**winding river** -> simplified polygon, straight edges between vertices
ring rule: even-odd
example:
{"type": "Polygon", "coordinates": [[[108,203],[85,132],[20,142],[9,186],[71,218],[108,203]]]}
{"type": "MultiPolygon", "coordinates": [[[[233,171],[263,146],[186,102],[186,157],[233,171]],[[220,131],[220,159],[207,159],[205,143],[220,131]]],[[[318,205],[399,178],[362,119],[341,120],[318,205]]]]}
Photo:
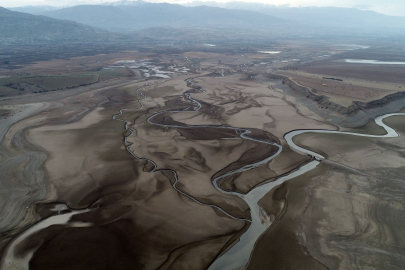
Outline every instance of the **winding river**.
{"type": "MultiPolygon", "coordinates": [[[[159,169],[156,163],[149,159],[137,156],[130,149],[131,144],[126,140],[135,133],[129,126],[131,123],[117,117],[127,109],[121,109],[118,114],[114,115],[113,119],[124,122],[125,128],[131,133],[125,137],[126,149],[136,159],[150,162],[154,166],[152,172],[169,172],[173,174],[175,180],[172,186],[175,190],[199,204],[218,209],[230,217],[235,219],[244,220],[251,223],[247,231],[239,238],[241,240],[220,257],[212,263],[209,269],[243,269],[248,263],[255,244],[260,236],[268,229],[271,224],[270,218],[266,212],[257,204],[259,200],[276,186],[277,186],[288,180],[303,174],[317,167],[324,158],[322,155],[308,150],[298,146],[293,142],[293,138],[300,134],[309,132],[322,133],[331,133],[376,138],[388,138],[399,136],[393,129],[384,124],[382,120],[387,117],[398,115],[405,115],[405,113],[397,113],[380,116],[375,119],[376,124],[384,128],[388,134],[384,135],[372,135],[334,131],[324,130],[298,130],[287,133],[284,137],[291,149],[301,154],[311,156],[315,159],[305,165],[285,176],[279,178],[275,181],[258,186],[246,194],[226,191],[222,190],[218,185],[218,181],[226,177],[245,171],[253,169],[268,163],[272,159],[282,152],[282,146],[270,141],[256,139],[249,137],[251,130],[241,128],[213,125],[200,125],[192,126],[188,125],[182,126],[161,124],[153,121],[155,117],[163,113],[178,113],[186,111],[192,107],[196,107],[193,111],[198,112],[201,108],[201,103],[191,97],[190,93],[184,93],[184,96],[194,104],[184,110],[178,111],[164,111],[158,112],[147,118],[147,122],[153,125],[171,128],[204,128],[208,127],[234,130],[240,138],[266,144],[270,144],[277,147],[278,151],[259,162],[243,166],[237,170],[231,171],[213,179],[213,184],[219,191],[223,193],[240,197],[249,205],[251,212],[251,220],[242,218],[235,217],[218,206],[201,202],[177,188],[178,178],[176,171],[169,169],[159,169]]],[[[21,269],[28,269],[28,263],[33,252],[29,254],[24,258],[17,258],[13,255],[15,246],[29,236],[38,231],[55,224],[67,224],[72,216],[89,210],[80,210],[65,214],[54,216],[41,221],[34,225],[12,241],[8,247],[2,260],[1,269],[6,269],[17,266],[21,269]]],[[[137,91],[142,98],[138,100],[141,106],[139,110],[144,107],[142,101],[146,98],[145,94],[140,91],[145,89],[140,87],[137,91]]],[[[69,226],[91,226],[91,224],[72,224],[69,226]]],[[[191,79],[187,79],[188,83],[195,86],[191,79]]],[[[204,91],[201,87],[200,91],[204,91]]]]}
{"type": "Polygon", "coordinates": [[[375,138],[391,138],[399,136],[396,131],[383,123],[383,119],[392,116],[396,116],[398,115],[405,116],[405,113],[394,113],[381,116],[375,119],[376,124],[382,127],[386,130],[387,134],[383,135],[373,135],[345,132],[322,130],[298,130],[287,133],[284,137],[290,148],[300,154],[313,156],[314,160],[288,175],[277,179],[276,181],[264,184],[255,188],[242,197],[251,209],[252,223],[248,230],[241,236],[240,241],[224,254],[215,261],[214,260],[213,264],[208,268],[212,270],[229,269],[243,269],[248,263],[254,246],[258,239],[267,229],[271,224],[270,220],[265,211],[264,212],[258,204],[258,202],[261,198],[275,187],[290,179],[301,175],[317,167],[321,161],[325,159],[322,155],[303,148],[297,145],[293,142],[293,138],[298,135],[305,133],[327,133],[375,138]]]}
{"type": "MultiPolygon", "coordinates": [[[[213,125],[173,125],[157,123],[152,120],[157,116],[164,113],[178,113],[186,111],[191,107],[187,107],[186,109],[178,111],[163,111],[155,113],[148,118],[147,122],[153,125],[171,128],[204,128],[208,127],[215,128],[223,128],[235,130],[240,138],[266,144],[270,144],[274,146],[278,147],[278,151],[274,154],[258,162],[244,166],[240,168],[217,177],[213,179],[213,184],[217,190],[226,194],[235,195],[241,198],[249,205],[251,212],[251,220],[238,218],[233,216],[218,206],[203,203],[189,195],[179,190],[176,186],[178,182],[177,173],[173,170],[158,170],[156,164],[151,160],[137,157],[127,146],[127,150],[137,159],[146,160],[150,162],[155,166],[152,172],[163,171],[167,171],[173,173],[176,180],[173,186],[178,192],[186,196],[199,204],[217,208],[227,215],[233,218],[249,221],[251,224],[246,232],[240,237],[240,241],[219,258],[213,262],[209,268],[210,270],[237,269],[243,269],[248,263],[254,246],[258,239],[267,229],[271,224],[270,218],[266,212],[259,206],[258,202],[261,198],[275,187],[290,179],[301,175],[317,167],[325,158],[319,154],[298,146],[293,141],[293,137],[307,132],[324,133],[332,133],[337,134],[376,138],[390,138],[399,136],[395,130],[384,124],[383,119],[390,116],[401,115],[405,116],[405,113],[395,113],[377,117],[375,120],[376,124],[384,128],[388,134],[384,135],[373,135],[325,130],[298,130],[287,133],[284,137],[290,148],[300,154],[313,156],[314,160],[285,176],[279,178],[275,181],[261,185],[253,189],[248,194],[243,194],[236,192],[224,191],[218,185],[218,181],[222,179],[238,173],[253,169],[266,164],[275,157],[282,152],[282,146],[270,141],[255,139],[248,136],[251,131],[241,128],[213,125]]],[[[184,96],[197,105],[195,112],[199,112],[202,106],[197,100],[193,99],[189,93],[185,93],[184,96]]],[[[143,97],[139,102],[143,108],[141,100],[147,98],[141,91],[137,90],[143,97]]],[[[134,133],[128,127],[128,122],[125,123],[126,129],[130,131],[130,136],[134,133]]],[[[194,86],[196,85],[188,78],[188,83],[194,86]]],[[[198,88],[202,91],[206,90],[198,88]]],[[[121,109],[120,114],[123,114],[121,109]]]]}

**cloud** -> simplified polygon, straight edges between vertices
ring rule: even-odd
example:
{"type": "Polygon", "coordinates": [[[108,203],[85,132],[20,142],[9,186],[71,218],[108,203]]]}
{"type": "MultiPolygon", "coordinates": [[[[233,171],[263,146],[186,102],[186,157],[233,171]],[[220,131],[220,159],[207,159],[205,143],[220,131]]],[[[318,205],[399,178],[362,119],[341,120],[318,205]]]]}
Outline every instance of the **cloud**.
{"type": "Polygon", "coordinates": [[[357,4],[359,5],[355,5],[352,7],[363,10],[368,10],[372,8],[372,6],[367,4],[357,4]]]}

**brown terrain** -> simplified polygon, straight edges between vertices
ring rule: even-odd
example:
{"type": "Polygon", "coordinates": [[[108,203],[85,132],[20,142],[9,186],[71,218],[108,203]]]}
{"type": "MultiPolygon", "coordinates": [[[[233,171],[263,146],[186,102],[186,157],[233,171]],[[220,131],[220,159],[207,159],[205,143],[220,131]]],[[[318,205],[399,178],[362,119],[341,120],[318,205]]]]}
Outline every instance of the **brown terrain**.
{"type": "MultiPolygon", "coordinates": [[[[401,77],[401,67],[367,66],[362,69],[340,61],[335,48],[322,47],[322,54],[329,50],[336,53],[330,60],[314,61],[314,53],[307,43],[288,43],[273,49],[281,54],[224,54],[192,51],[180,54],[169,54],[127,52],[40,62],[0,74],[4,76],[56,74],[72,75],[103,71],[95,83],[39,93],[8,94],[0,99],[1,179],[1,208],[0,239],[1,269],[206,269],[237,242],[250,225],[251,213],[247,203],[233,192],[243,194],[289,174],[314,159],[291,150],[284,138],[285,133],[300,129],[324,129],[383,135],[384,130],[371,121],[377,115],[400,111],[405,83],[401,77]],[[283,150],[265,164],[238,171],[278,153],[278,144],[283,150]],[[41,226],[52,219],[52,224],[41,226]]],[[[304,133],[293,139],[296,144],[326,156],[319,166],[274,188],[258,201],[273,222],[256,243],[246,269],[400,269],[405,262],[403,179],[404,167],[404,115],[386,118],[385,123],[398,131],[400,136],[396,138],[372,139],[339,134],[304,133]]]]}

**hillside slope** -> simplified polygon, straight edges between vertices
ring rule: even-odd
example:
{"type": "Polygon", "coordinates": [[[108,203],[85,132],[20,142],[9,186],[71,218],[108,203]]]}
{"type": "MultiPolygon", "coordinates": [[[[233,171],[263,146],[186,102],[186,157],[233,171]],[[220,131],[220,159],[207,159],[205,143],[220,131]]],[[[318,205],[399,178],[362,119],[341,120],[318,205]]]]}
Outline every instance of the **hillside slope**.
{"type": "Polygon", "coordinates": [[[180,5],[163,3],[158,4],[144,3],[144,4],[135,6],[125,5],[117,6],[95,5],[84,5],[47,12],[44,15],[54,18],[74,21],[92,26],[110,30],[123,32],[128,31],[140,30],[152,27],[229,27],[237,28],[241,27],[246,28],[266,28],[287,23],[285,20],[251,11],[233,10],[206,6],[196,7],[185,7],[180,5]]]}
{"type": "Polygon", "coordinates": [[[95,28],[70,21],[64,21],[51,18],[44,16],[39,16],[13,11],[0,7],[0,41],[29,41],[36,40],[59,41],[89,41],[106,40],[106,39],[119,37],[119,35],[111,33],[105,30],[95,28]]]}
{"type": "Polygon", "coordinates": [[[258,3],[234,2],[221,3],[217,2],[207,2],[196,1],[184,5],[186,6],[195,7],[207,5],[214,7],[219,7],[228,9],[253,11],[291,21],[299,23],[308,27],[337,28],[341,28],[349,30],[353,30],[360,29],[367,32],[380,31],[384,29],[400,30],[405,28],[405,17],[391,16],[382,14],[369,10],[362,10],[354,8],[330,7],[289,7],[258,3]]]}

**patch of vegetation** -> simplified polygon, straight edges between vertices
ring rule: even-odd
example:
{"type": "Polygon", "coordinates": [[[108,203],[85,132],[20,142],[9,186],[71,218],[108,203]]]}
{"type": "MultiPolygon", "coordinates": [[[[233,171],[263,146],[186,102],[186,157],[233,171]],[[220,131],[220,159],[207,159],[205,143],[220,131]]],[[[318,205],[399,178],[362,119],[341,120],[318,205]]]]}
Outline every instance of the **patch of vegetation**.
{"type": "Polygon", "coordinates": [[[10,113],[10,110],[0,109],[0,117],[3,116],[8,115],[6,114],[10,113]]]}
{"type": "Polygon", "coordinates": [[[69,75],[47,76],[11,76],[13,77],[0,78],[0,96],[9,96],[30,93],[37,93],[60,90],[80,86],[91,84],[97,82],[98,78],[98,74],[79,74],[75,75],[69,75]]]}
{"type": "Polygon", "coordinates": [[[132,74],[128,69],[124,68],[119,68],[121,69],[105,69],[95,72],[84,73],[81,75],[98,75],[99,77],[99,81],[103,81],[116,78],[123,77],[131,76],[132,74]]]}
{"type": "Polygon", "coordinates": [[[344,80],[336,78],[330,77],[323,77],[323,79],[331,80],[342,81],[344,80]]]}
{"type": "Polygon", "coordinates": [[[147,96],[149,97],[156,98],[165,96],[172,95],[178,92],[174,87],[170,86],[163,86],[165,87],[160,87],[154,88],[150,90],[147,91],[147,96]]]}
{"type": "Polygon", "coordinates": [[[53,90],[68,88],[74,88],[72,87],[82,86],[97,82],[98,76],[96,75],[73,75],[71,76],[44,76],[28,78],[24,79],[25,83],[36,85],[48,91],[53,90]]]}
{"type": "Polygon", "coordinates": [[[16,89],[15,89],[5,86],[0,85],[0,97],[9,96],[19,95],[20,91],[16,89]]]}
{"type": "Polygon", "coordinates": [[[123,69],[105,70],[69,75],[48,75],[44,76],[22,75],[0,78],[0,97],[32,93],[39,93],[60,90],[83,86],[95,83],[99,81],[103,81],[116,78],[131,76],[132,74],[129,70],[122,68],[123,69]]]}

